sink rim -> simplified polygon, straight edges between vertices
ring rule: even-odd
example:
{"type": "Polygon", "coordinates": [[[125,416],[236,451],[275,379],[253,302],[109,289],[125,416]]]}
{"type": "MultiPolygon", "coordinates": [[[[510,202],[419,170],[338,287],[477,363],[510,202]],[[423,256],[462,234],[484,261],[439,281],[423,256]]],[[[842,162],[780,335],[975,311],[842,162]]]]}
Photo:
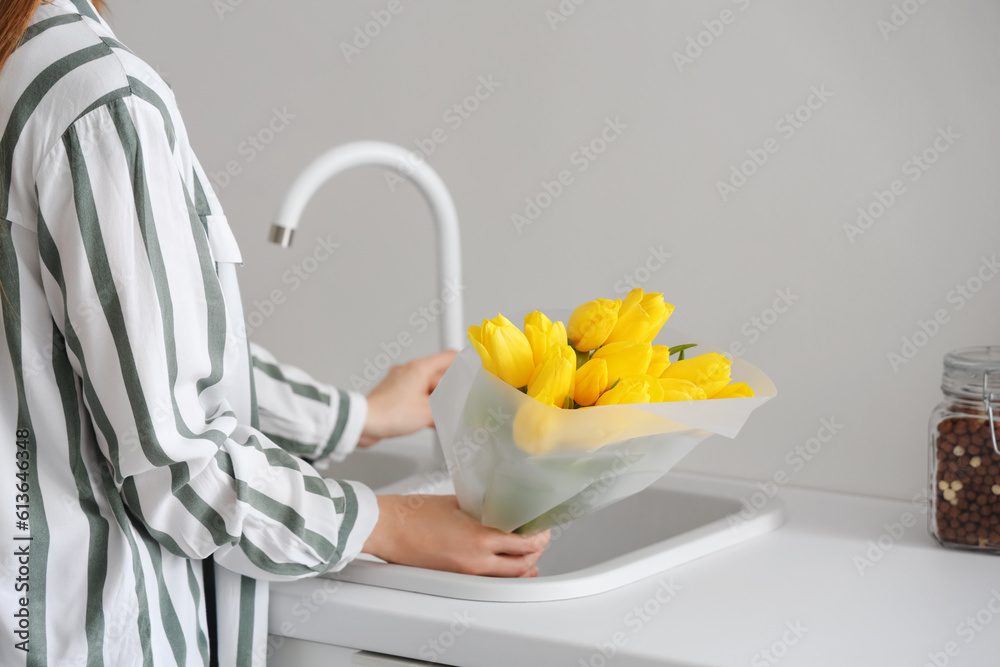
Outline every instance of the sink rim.
{"type": "MultiPolygon", "coordinates": [[[[528,602],[562,600],[600,594],[658,574],[664,574],[674,567],[777,529],[786,519],[785,505],[780,498],[774,497],[750,519],[742,519],[738,531],[732,528],[728,519],[735,512],[695,528],[624,554],[570,572],[522,579],[460,574],[370,560],[357,559],[341,570],[321,575],[336,580],[456,599],[492,602],[528,602]]],[[[650,487],[706,496],[721,497],[735,502],[738,508],[752,486],[742,482],[671,473],[650,487]]],[[[405,482],[427,478],[425,470],[391,486],[405,488],[405,482]]]]}

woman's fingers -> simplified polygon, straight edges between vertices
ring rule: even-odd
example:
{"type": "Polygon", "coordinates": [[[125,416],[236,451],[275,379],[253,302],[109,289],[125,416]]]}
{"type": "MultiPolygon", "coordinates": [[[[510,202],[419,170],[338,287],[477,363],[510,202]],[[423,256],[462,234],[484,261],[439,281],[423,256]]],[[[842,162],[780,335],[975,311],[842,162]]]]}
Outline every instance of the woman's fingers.
{"type": "Polygon", "coordinates": [[[447,350],[442,352],[424,357],[422,361],[425,367],[427,375],[427,388],[429,394],[435,388],[444,374],[450,366],[457,354],[456,350],[447,350]]]}
{"type": "Polygon", "coordinates": [[[540,553],[521,556],[498,555],[489,563],[487,571],[483,574],[487,576],[510,577],[536,576],[529,574],[534,570],[537,576],[536,564],[542,553],[540,553]]]}
{"type": "Polygon", "coordinates": [[[410,434],[429,426],[433,426],[433,420],[428,398],[457,354],[453,349],[440,353],[412,360],[401,366],[393,366],[387,375],[368,395],[368,415],[360,440],[360,446],[367,447],[384,438],[410,434]]]}
{"type": "Polygon", "coordinates": [[[494,553],[516,556],[542,552],[550,541],[550,531],[528,536],[504,533],[500,531],[495,531],[492,546],[494,553]]]}
{"type": "Polygon", "coordinates": [[[364,551],[387,561],[422,567],[479,575],[509,577],[537,576],[537,565],[550,539],[549,532],[528,536],[508,534],[493,528],[489,528],[461,510],[455,496],[424,496],[412,497],[381,495],[378,499],[380,512],[379,520],[364,546],[364,551]]]}
{"type": "Polygon", "coordinates": [[[514,577],[537,576],[536,564],[542,556],[550,538],[550,533],[546,532],[527,537],[511,534],[499,533],[499,548],[495,549],[494,556],[487,564],[487,571],[483,573],[489,576],[514,577]]]}

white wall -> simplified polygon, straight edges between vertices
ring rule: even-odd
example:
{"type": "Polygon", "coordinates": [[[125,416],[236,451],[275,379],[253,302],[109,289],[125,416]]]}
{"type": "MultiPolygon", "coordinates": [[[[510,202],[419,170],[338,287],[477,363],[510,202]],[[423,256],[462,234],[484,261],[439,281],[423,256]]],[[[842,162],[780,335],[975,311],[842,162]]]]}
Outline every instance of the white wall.
{"type": "MultiPolygon", "coordinates": [[[[672,324],[720,345],[743,342],[746,358],[764,368],[779,386],[779,398],[756,414],[737,440],[711,439],[686,461],[683,468],[759,480],[787,470],[795,484],[908,499],[926,484],[926,419],[938,396],[941,356],[953,347],[1000,342],[999,280],[988,281],[965,307],[949,301],[950,290],[974,277],[983,259],[999,252],[1000,4],[987,0],[907,2],[913,16],[885,37],[877,22],[892,20],[890,0],[784,1],[585,2],[553,29],[545,12],[559,10],[557,1],[401,2],[402,11],[349,64],[340,46],[389,1],[340,2],[252,0],[178,0],[168,3],[112,1],[112,20],[121,39],[163,72],[178,96],[192,140],[207,170],[220,173],[234,159],[243,170],[218,191],[247,261],[241,277],[248,314],[275,289],[287,299],[252,337],[320,377],[343,385],[400,332],[414,331],[408,317],[434,298],[430,218],[417,193],[406,185],[391,192],[379,170],[355,171],[329,183],[309,209],[294,247],[287,252],[265,242],[273,210],[294,175],[318,152],[342,142],[371,137],[410,146],[441,126],[448,138],[429,158],[454,193],[462,224],[467,325],[494,314],[539,306],[568,307],[597,296],[618,297],[621,279],[644,265],[652,246],[672,255],[643,285],[677,305],[672,324]],[[575,182],[530,226],[518,233],[510,219],[563,168],[572,170],[575,182]],[[725,202],[715,184],[772,136],[779,150],[725,202]],[[852,243],[843,229],[896,178],[905,189],[888,211],[852,243]],[[570,159],[579,146],[598,136],[607,118],[620,118],[628,129],[582,174],[570,159]],[[281,278],[328,233],[342,247],[297,289],[281,278]],[[886,358],[940,309],[948,319],[914,358],[894,370],[886,358]],[[673,56],[726,8],[733,20],[703,53],[680,71],[673,56]],[[473,92],[481,75],[502,84],[457,130],[442,115],[473,92]],[[824,417],[843,425],[830,442],[798,472],[784,457],[816,434],[824,417]],[[915,183],[904,163],[933,144],[940,128],[950,128],[959,137],[915,183]],[[814,85],[833,93],[791,137],[775,121],[806,102],[814,85]],[[251,162],[239,145],[267,126],[276,107],[295,116],[251,162]],[[794,304],[753,341],[751,325],[785,289],[795,296],[794,304]]],[[[403,353],[405,358],[435,351],[436,333],[431,328],[403,353]]]]}

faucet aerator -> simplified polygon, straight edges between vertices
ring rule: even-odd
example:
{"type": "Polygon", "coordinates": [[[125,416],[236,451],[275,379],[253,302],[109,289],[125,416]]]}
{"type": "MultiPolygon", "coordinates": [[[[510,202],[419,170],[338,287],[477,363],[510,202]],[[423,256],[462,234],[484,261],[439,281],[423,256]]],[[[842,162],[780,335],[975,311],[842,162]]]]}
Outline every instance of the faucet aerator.
{"type": "Polygon", "coordinates": [[[271,227],[269,237],[270,242],[277,244],[284,248],[290,247],[294,234],[294,228],[287,228],[277,224],[273,224],[271,227]]]}

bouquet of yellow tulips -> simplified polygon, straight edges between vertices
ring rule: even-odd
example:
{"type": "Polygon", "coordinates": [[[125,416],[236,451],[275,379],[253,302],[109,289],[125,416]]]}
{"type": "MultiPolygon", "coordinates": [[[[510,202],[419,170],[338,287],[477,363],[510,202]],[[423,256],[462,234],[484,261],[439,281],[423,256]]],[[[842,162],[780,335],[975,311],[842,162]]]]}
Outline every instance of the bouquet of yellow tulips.
{"type": "Polygon", "coordinates": [[[502,315],[469,328],[468,337],[473,346],[462,351],[431,397],[432,411],[461,507],[487,525],[528,534],[570,521],[640,491],[664,474],[699,442],[716,433],[734,438],[752,411],[775,394],[774,386],[763,373],[740,359],[734,362],[714,351],[685,359],[694,342],[671,346],[655,342],[673,310],[660,293],[646,293],[638,287],[619,300],[597,299],[577,307],[564,322],[537,311],[525,315],[523,330],[502,315]],[[732,381],[736,370],[742,381],[732,381]]]}
{"type": "Polygon", "coordinates": [[[651,344],[674,309],[657,293],[645,294],[641,288],[635,288],[622,300],[596,299],[575,309],[565,327],[561,321],[554,322],[537,310],[525,317],[524,332],[502,315],[469,329],[468,337],[479,354],[485,369],[535,399],[552,406],[566,408],[716,398],[753,397],[753,390],[744,382],[730,384],[731,361],[715,352],[685,360],[685,350],[696,345],[688,344],[671,347],[651,344]],[[676,353],[679,361],[670,363],[676,353]]]}

